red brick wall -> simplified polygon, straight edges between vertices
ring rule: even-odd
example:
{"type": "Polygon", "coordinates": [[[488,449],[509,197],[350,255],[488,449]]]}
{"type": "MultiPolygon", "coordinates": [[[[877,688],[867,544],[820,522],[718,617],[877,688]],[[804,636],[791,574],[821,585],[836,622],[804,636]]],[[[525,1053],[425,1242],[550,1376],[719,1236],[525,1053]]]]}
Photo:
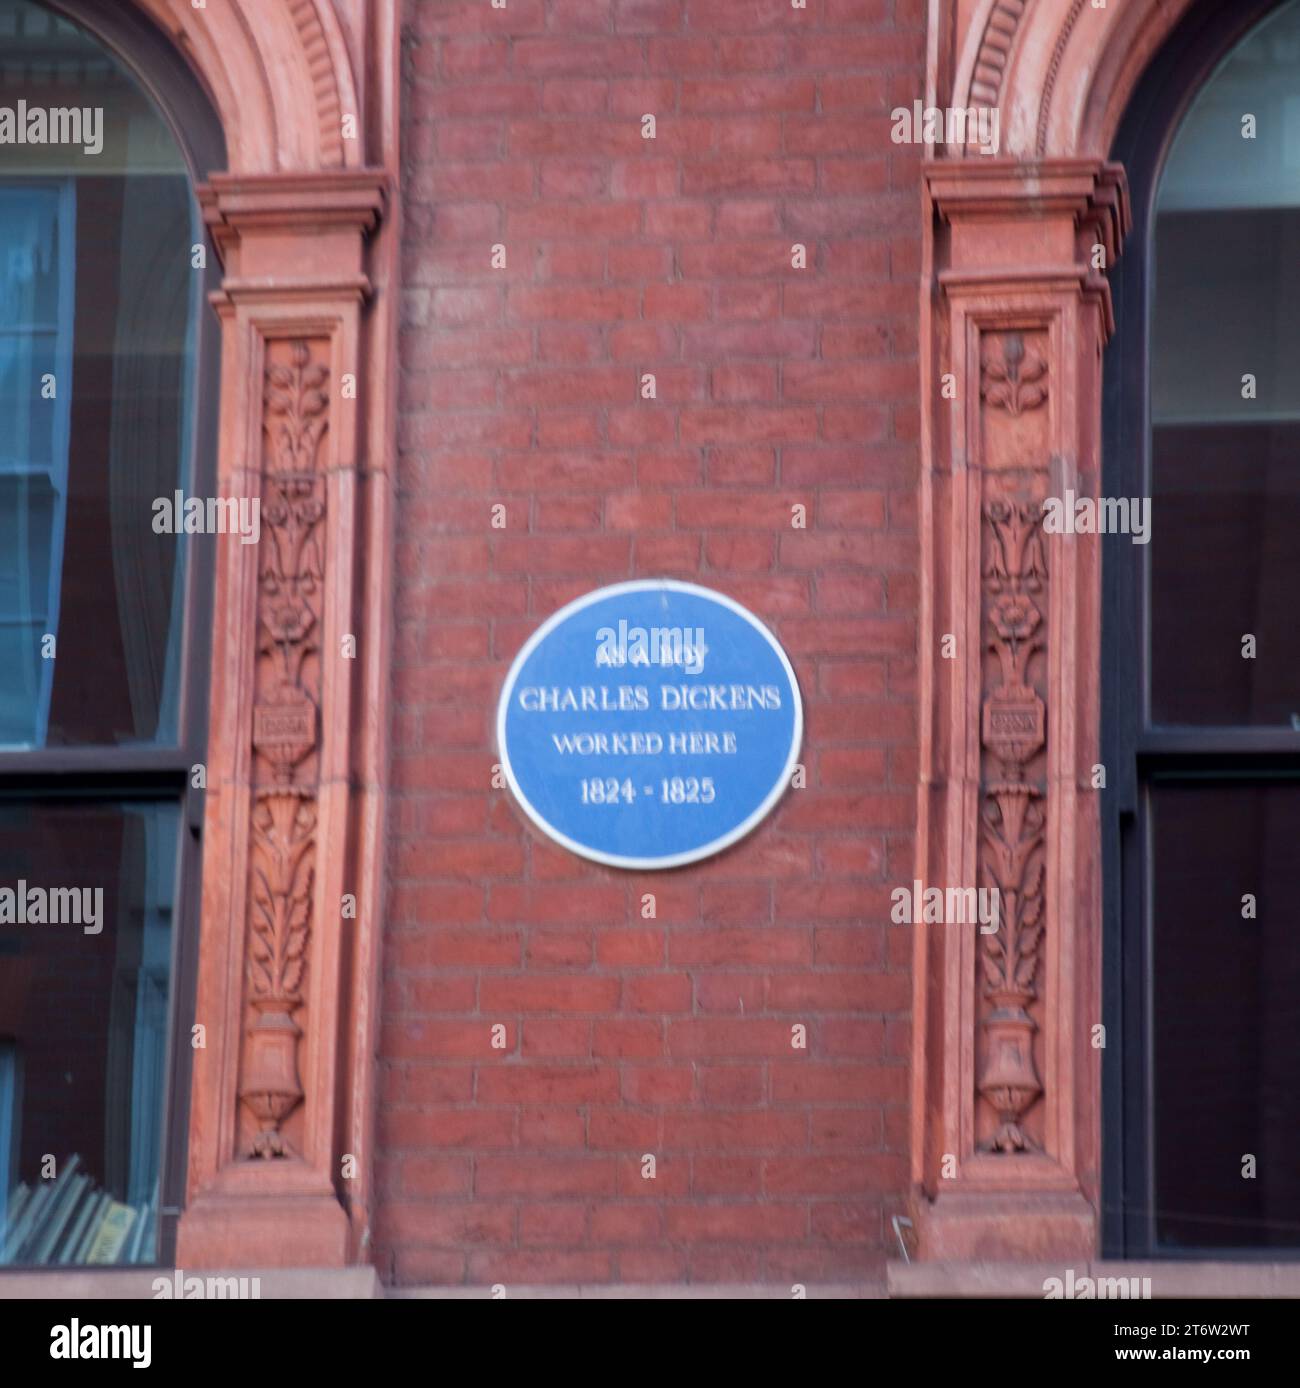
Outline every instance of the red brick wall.
{"type": "Polygon", "coordinates": [[[911,882],[915,766],[917,332],[920,222],[918,151],[890,144],[888,109],[923,95],[923,0],[640,0],[408,0],[405,90],[406,227],[390,889],[385,955],[377,1263],[396,1282],[854,1280],[877,1272],[906,1180],[910,932],[887,924],[890,885],[911,882]],[[807,789],[795,790],[751,839],[707,865],[665,874],[628,875],[587,865],[544,841],[492,780],[494,706],[509,660],[540,621],[579,592],[637,575],[686,577],[734,596],[775,629],[793,659],[805,698],[807,789]],[[640,373],[656,374],[658,400],[639,399],[640,373]],[[656,893],[657,918],[641,919],[641,893],[656,893]],[[807,245],[808,269],[791,268],[793,243],[807,245]],[[793,1024],[807,1025],[808,1049],[791,1049],[793,1024]],[[507,1026],[507,1049],[491,1049],[492,1024],[507,1026]],[[656,115],[657,139],[642,139],[642,114],[656,115]],[[490,528],[493,504],[506,506],[507,529],[490,528]],[[791,528],[794,504],[807,506],[807,529],[791,528]],[[506,246],[507,268],[491,269],[493,244],[506,246]],[[656,1179],[640,1176],[645,1153],[657,1156],[656,1179]]]}

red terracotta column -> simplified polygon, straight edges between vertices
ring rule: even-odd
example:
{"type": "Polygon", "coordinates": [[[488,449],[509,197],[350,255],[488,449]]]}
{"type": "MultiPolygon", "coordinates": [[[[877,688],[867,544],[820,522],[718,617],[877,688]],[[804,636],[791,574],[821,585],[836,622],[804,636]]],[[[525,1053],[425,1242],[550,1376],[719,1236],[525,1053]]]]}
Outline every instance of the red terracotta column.
{"type": "Polygon", "coordinates": [[[391,505],[387,461],[364,458],[364,411],[387,392],[365,350],[369,282],[364,241],[385,211],[388,175],[378,170],[336,170],[321,174],[219,176],[199,196],[226,270],[217,302],[223,338],[218,492],[260,499],[260,543],[219,545],[196,1021],[207,1034],[194,1059],[187,1207],[181,1219],[177,1260],[181,1266],[339,1266],[357,1255],[352,1168],[369,1168],[368,1091],[355,1078],[370,1058],[351,1056],[351,1037],[370,1026],[358,1007],[357,973],[372,978],[379,883],[365,846],[374,839],[374,745],[357,701],[375,686],[384,612],[364,553],[384,549],[391,505]]]}
{"type": "Polygon", "coordinates": [[[1091,767],[1097,761],[1099,554],[1094,538],[1044,533],[1042,502],[1048,495],[1097,495],[1101,349],[1112,324],[1104,267],[1113,263],[1129,219],[1122,170],[1093,159],[1051,159],[1028,163],[978,158],[937,162],[927,167],[927,199],[934,217],[932,294],[924,314],[922,540],[924,552],[921,648],[922,752],[917,875],[926,886],[997,888],[1001,904],[999,928],[984,935],[975,926],[918,925],[915,958],[913,1116],[913,1215],[919,1256],[947,1260],[1088,1256],[1096,1250],[1101,1068],[1091,1029],[1100,1022],[1098,831],[1091,767]]]}

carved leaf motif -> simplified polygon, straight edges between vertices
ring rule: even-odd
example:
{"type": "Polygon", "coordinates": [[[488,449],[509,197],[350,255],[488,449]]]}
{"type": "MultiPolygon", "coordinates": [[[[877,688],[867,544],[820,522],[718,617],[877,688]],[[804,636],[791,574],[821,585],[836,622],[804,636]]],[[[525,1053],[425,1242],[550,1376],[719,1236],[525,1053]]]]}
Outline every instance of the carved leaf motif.
{"type": "Polygon", "coordinates": [[[274,662],[273,682],[314,699],[315,691],[303,688],[308,661],[318,653],[324,559],[320,539],[326,514],[324,480],[318,469],[318,451],[328,423],[328,367],[311,359],[311,347],[305,342],[294,342],[290,348],[291,362],[268,365],[266,381],[266,430],[270,446],[263,486],[263,536],[260,550],[258,624],[258,652],[274,662]]]}
{"type": "MultiPolygon", "coordinates": [[[[981,876],[998,889],[1001,907],[997,932],[979,936],[979,975],[985,996],[978,1092],[997,1114],[997,1129],[986,1143],[987,1150],[1006,1153],[1026,1150],[1032,1143],[1022,1124],[1025,1115],[1043,1092],[1033,1059],[1036,1024],[1030,1010],[1037,996],[1036,980],[1043,950],[1045,920],[1043,787],[1029,780],[1029,768],[1044,743],[1046,709],[1031,679],[1031,659],[1046,647],[1046,552],[1041,540],[1041,508],[1031,500],[993,496],[984,505],[984,648],[996,655],[1000,680],[984,691],[984,743],[989,769],[985,773],[979,857],[981,876]]],[[[1014,335],[1005,341],[1004,355],[991,355],[985,365],[985,398],[1015,414],[1046,399],[1046,363],[1014,335]]]]}
{"type": "Polygon", "coordinates": [[[288,345],[288,359],[269,362],[265,371],[263,428],[266,445],[261,483],[263,534],[259,548],[256,648],[259,657],[253,727],[255,786],[251,824],[246,954],[248,1017],[247,1044],[241,1059],[240,1098],[260,1124],[247,1155],[267,1158],[288,1153],[281,1126],[304,1097],[296,1072],[300,1032],[292,1014],[302,1006],[310,951],[316,856],[316,789],[310,768],[319,733],[319,634],[322,626],[325,561],[322,540],[327,501],[319,453],[329,425],[329,367],[312,359],[312,344],[297,340],[288,345]]]}
{"type": "Polygon", "coordinates": [[[304,975],[314,880],[314,807],[293,794],[264,794],[255,811],[253,825],[253,878],[250,956],[250,980],[255,996],[299,999],[304,975]]]}
{"type": "Polygon", "coordinates": [[[316,470],[316,453],[327,421],[328,395],[325,389],[329,378],[328,368],[324,364],[311,362],[311,350],[306,342],[295,342],[291,350],[292,366],[279,363],[268,366],[265,399],[268,432],[273,442],[273,459],[280,473],[310,473],[316,470]],[[273,428],[271,420],[279,421],[273,428]]]}
{"type": "Polygon", "coordinates": [[[1017,416],[1042,404],[1048,397],[1048,361],[1033,348],[1027,350],[1020,334],[1014,333],[1001,340],[1000,351],[993,348],[981,363],[981,394],[983,399],[996,408],[1006,409],[1011,415],[1017,416]]]}

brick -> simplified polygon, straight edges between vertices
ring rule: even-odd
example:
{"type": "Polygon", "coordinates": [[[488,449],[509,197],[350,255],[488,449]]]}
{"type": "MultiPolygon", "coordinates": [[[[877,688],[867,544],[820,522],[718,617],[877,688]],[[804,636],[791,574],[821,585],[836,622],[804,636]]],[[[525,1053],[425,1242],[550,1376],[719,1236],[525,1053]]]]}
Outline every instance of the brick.
{"type": "Polygon", "coordinates": [[[763,1066],[755,1065],[701,1065],[698,1072],[701,1094],[705,1103],[720,1106],[753,1105],[760,1103],[763,1097],[765,1083],[763,1066]]]}
{"type": "Polygon", "coordinates": [[[746,76],[720,80],[690,79],[683,81],[681,100],[683,110],[728,113],[736,111],[757,111],[769,114],[780,112],[812,112],[816,101],[816,80],[811,77],[762,77],[746,76]]]}
{"type": "Polygon", "coordinates": [[[519,1213],[519,1240],[521,1244],[549,1246],[582,1243],[586,1236],[588,1224],[586,1205],[579,1203],[549,1203],[541,1206],[524,1206],[519,1213]]]}
{"type": "Polygon", "coordinates": [[[513,65],[516,73],[571,74],[581,76],[592,72],[625,75],[640,71],[643,62],[640,44],[631,38],[578,38],[567,36],[563,38],[528,38],[517,40],[513,46],[513,65]]]}
{"type": "Polygon", "coordinates": [[[874,1154],[855,1154],[840,1156],[812,1156],[772,1159],[764,1163],[764,1185],[768,1193],[778,1195],[801,1194],[813,1195],[858,1193],[865,1195],[882,1188],[900,1188],[906,1177],[905,1161],[898,1155],[874,1154]]]}
{"type": "Polygon", "coordinates": [[[790,1048],[791,1030],[783,1021],[765,1018],[751,1019],[740,1020],[684,1019],[671,1021],[668,1032],[668,1053],[675,1058],[766,1058],[782,1057],[790,1048]]]}
{"type": "Polygon", "coordinates": [[[617,978],[573,977],[563,975],[545,976],[534,974],[516,978],[491,977],[483,979],[480,1000],[481,1008],[485,1013],[506,1012],[560,1012],[586,1014],[604,1011],[616,1005],[621,985],[617,978]]]}
{"type": "Polygon", "coordinates": [[[541,106],[544,111],[561,115],[589,115],[603,112],[608,108],[609,94],[609,83],[603,79],[583,79],[566,78],[546,81],[543,85],[541,106]]]}
{"type": "Polygon", "coordinates": [[[687,975],[654,974],[629,978],[626,984],[624,999],[628,1011],[635,1013],[670,1013],[687,1011],[691,1004],[691,982],[687,975]]]}
{"type": "Polygon", "coordinates": [[[554,1020],[529,1018],[522,1026],[521,1054],[528,1059],[543,1057],[589,1057],[591,1053],[591,1024],[584,1020],[554,1020]]]}
{"type": "Polygon", "coordinates": [[[416,30],[421,36],[478,34],[485,33],[510,36],[541,31],[545,26],[543,0],[513,0],[507,12],[495,11],[476,0],[441,0],[436,4],[422,4],[412,7],[416,30]]]}
{"type": "Polygon", "coordinates": [[[835,973],[777,974],[770,979],[769,998],[771,1007],[780,1010],[811,1008],[817,1011],[841,1011],[874,1012],[901,1011],[910,1006],[910,980],[905,974],[835,973]]]}
{"type": "Polygon", "coordinates": [[[594,1238],[615,1246],[658,1242],[662,1237],[662,1214],[658,1209],[621,1205],[600,1205],[592,1210],[592,1234],[594,1238]]]}
{"type": "Polygon", "coordinates": [[[509,296],[509,309],[523,320],[588,321],[604,323],[609,321],[637,317],[640,294],[635,289],[619,288],[539,288],[514,287],[509,296]]]}
{"type": "Polygon", "coordinates": [[[805,1207],[798,1204],[774,1204],[755,1201],[732,1205],[714,1204],[671,1207],[667,1213],[669,1238],[686,1243],[700,1242],[789,1243],[801,1241],[806,1235],[807,1215],[805,1207]]]}
{"type": "Polygon", "coordinates": [[[711,311],[711,292],[706,288],[675,284],[671,285],[649,285],[644,292],[644,314],[647,319],[664,319],[677,323],[707,319],[711,311]]]}
{"type": "Polygon", "coordinates": [[[816,0],[799,13],[780,0],[547,0],[441,0],[409,6],[402,96],[405,212],[401,260],[394,638],[375,1239],[381,1275],[405,1284],[878,1280],[908,1176],[912,931],[888,923],[890,883],[911,879],[916,801],[921,151],[891,144],[888,111],[924,88],[925,10],[914,0],[816,0]],[[490,776],[497,759],[492,713],[507,665],[544,617],[581,592],[623,578],[670,574],[724,591],[771,623],[793,658],[804,697],[807,784],[731,852],[670,874],[622,874],[584,862],[543,838],[490,776]],[[506,242],[509,268],[492,270],[488,248],[506,242]],[[808,245],[809,269],[790,266],[793,241],[808,245]],[[657,399],[640,399],[642,372],[655,373],[657,399]],[[658,1156],[656,1181],[641,1179],[644,1151],[658,1156]],[[791,1049],[793,1024],[808,1028],[809,1050],[791,1049]],[[790,528],[793,503],[807,506],[807,530],[790,528]],[[656,114],[656,140],[641,139],[642,113],[656,114]],[[641,893],[656,894],[657,918],[640,916],[641,893]],[[494,504],[506,505],[508,529],[490,528],[494,504]],[[490,1046],[495,1022],[506,1025],[506,1051],[490,1046]]]}
{"type": "Polygon", "coordinates": [[[688,196],[750,192],[780,192],[790,195],[806,193],[816,185],[816,166],[812,160],[774,157],[728,158],[710,162],[691,161],[684,166],[682,174],[682,192],[688,196]]]}
{"type": "Polygon", "coordinates": [[[648,1020],[598,1021],[593,1025],[593,1054],[599,1057],[617,1057],[654,1058],[663,1054],[663,1036],[661,1022],[648,1020]]]}
{"type": "Polygon", "coordinates": [[[441,63],[443,76],[454,81],[500,75],[507,71],[509,59],[509,43],[507,37],[478,37],[474,38],[447,38],[441,43],[441,63]]]}
{"type": "Polygon", "coordinates": [[[608,1067],[577,1065],[546,1066],[529,1064],[521,1066],[497,1066],[484,1069],[478,1077],[478,1099],[485,1103],[557,1103],[614,1102],[618,1092],[617,1073],[608,1067]]]}
{"type": "Polygon", "coordinates": [[[613,1260],[607,1253],[570,1252],[555,1250],[471,1253],[467,1261],[468,1280],[477,1285],[498,1284],[510,1285],[555,1283],[566,1284],[600,1283],[610,1280],[613,1260]]]}
{"type": "Polygon", "coordinates": [[[565,1104],[563,1094],[558,1092],[555,1096],[557,1107],[520,1107],[519,1112],[519,1142],[521,1149],[529,1153],[557,1149],[572,1151],[583,1147],[585,1140],[585,1120],[581,1111],[574,1108],[571,1103],[565,1104]]]}
{"type": "Polygon", "coordinates": [[[657,33],[672,32],[682,27],[684,0],[615,0],[614,11],[615,29],[621,33],[657,33]]]}
{"type": "Polygon", "coordinates": [[[681,434],[683,441],[700,443],[765,442],[782,443],[808,441],[816,436],[818,425],[816,411],[811,409],[775,408],[758,409],[730,406],[685,409],[681,416],[681,434]]]}

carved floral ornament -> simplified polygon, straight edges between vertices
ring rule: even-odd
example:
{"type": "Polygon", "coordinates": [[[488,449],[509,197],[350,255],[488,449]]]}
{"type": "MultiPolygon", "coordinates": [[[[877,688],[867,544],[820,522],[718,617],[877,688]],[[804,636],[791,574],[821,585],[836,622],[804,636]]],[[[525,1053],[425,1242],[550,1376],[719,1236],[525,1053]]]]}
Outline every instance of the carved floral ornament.
{"type": "Polygon", "coordinates": [[[1002,338],[993,338],[981,361],[981,396],[990,406],[1007,410],[1014,417],[1043,405],[1048,397],[1048,362],[1033,346],[1026,348],[1022,334],[1011,333],[1002,338]]]}
{"type": "Polygon", "coordinates": [[[941,702],[940,717],[922,726],[922,765],[979,782],[973,805],[963,793],[944,798],[934,820],[918,815],[918,862],[961,869],[999,892],[998,928],[993,934],[918,940],[916,960],[925,1025],[917,1029],[913,1051],[924,1104],[912,1119],[917,1257],[949,1263],[1096,1256],[1102,1067],[1076,1043],[1077,1019],[1096,1015],[1100,999],[1098,826],[1089,799],[1065,768],[1094,759],[1100,710],[1086,678],[1095,665],[1100,555],[1044,534],[1039,501],[1053,486],[1049,464],[1057,457],[1095,468],[1102,379],[1100,352],[1114,325],[1106,274],[1118,261],[1131,218],[1124,170],[1109,157],[1132,90],[1191,0],[1128,0],[1096,8],[1086,0],[979,0],[959,7],[931,51],[927,73],[940,100],[999,111],[1002,139],[997,159],[951,145],[924,168],[936,214],[923,231],[935,268],[922,298],[922,340],[932,362],[962,382],[957,410],[937,390],[927,402],[931,426],[923,443],[921,489],[934,521],[922,531],[923,571],[942,598],[929,617],[923,654],[941,702]],[[970,661],[966,679],[938,680],[939,644],[951,620],[960,624],[970,661]],[[949,552],[953,536],[967,539],[979,563],[949,552]],[[943,1173],[941,1158],[960,1152],[960,1171],[943,1173]],[[1090,247],[1105,247],[1104,267],[1093,266],[1090,247]]]}
{"type": "Polygon", "coordinates": [[[1036,979],[1044,945],[1045,785],[1028,775],[1029,765],[1045,745],[1045,706],[1031,682],[1030,662],[1047,647],[1042,607],[1048,576],[1041,524],[1039,502],[999,498],[984,503],[984,645],[997,658],[1000,682],[984,699],[982,739],[986,754],[982,789],[980,883],[999,891],[999,929],[980,936],[979,971],[985,1003],[979,1093],[996,1113],[999,1125],[986,1146],[997,1154],[1022,1151],[1032,1147],[1023,1125],[1024,1116],[1044,1091],[1032,1055],[1037,1025],[1029,1011],[1037,996],[1036,979]]]}
{"type": "Polygon", "coordinates": [[[288,343],[287,361],[267,356],[263,423],[267,446],[262,474],[263,532],[259,553],[257,608],[257,700],[253,713],[252,743],[258,759],[250,824],[250,877],[248,911],[246,1044],[239,1093],[258,1124],[246,1156],[268,1158],[290,1155],[282,1126],[305,1097],[298,1069],[298,1044],[302,1034],[293,1014],[304,1005],[317,851],[317,783],[305,766],[318,748],[320,683],[318,661],[323,613],[325,482],[319,466],[320,447],[328,427],[328,367],[314,359],[311,343],[288,343]]]}

